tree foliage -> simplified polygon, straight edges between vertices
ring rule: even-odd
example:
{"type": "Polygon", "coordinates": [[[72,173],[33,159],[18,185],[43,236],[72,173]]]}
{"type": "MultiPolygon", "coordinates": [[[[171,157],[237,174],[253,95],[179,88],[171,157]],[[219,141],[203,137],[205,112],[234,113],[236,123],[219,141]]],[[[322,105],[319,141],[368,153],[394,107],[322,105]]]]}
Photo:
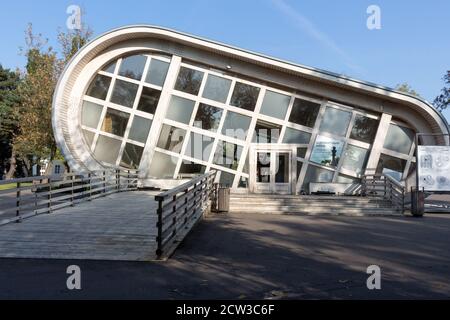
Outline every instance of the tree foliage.
{"type": "Polygon", "coordinates": [[[411,87],[408,83],[404,82],[405,83],[399,84],[397,85],[395,89],[398,91],[410,94],[411,95],[418,97],[420,97],[420,94],[411,87]]]}
{"type": "Polygon", "coordinates": [[[442,88],[441,92],[436,98],[433,103],[436,108],[441,111],[442,111],[447,108],[450,104],[450,70],[448,70],[446,74],[443,78],[445,84],[443,90],[442,88]]]}

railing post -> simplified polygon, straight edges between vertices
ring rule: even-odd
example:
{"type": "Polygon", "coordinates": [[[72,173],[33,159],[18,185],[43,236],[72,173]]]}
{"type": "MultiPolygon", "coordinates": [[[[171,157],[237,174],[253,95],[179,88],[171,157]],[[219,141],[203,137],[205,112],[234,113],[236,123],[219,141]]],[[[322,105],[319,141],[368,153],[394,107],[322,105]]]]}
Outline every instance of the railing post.
{"type": "Polygon", "coordinates": [[[120,191],[120,170],[118,169],[116,169],[116,187],[117,191],[120,191]]]}
{"type": "Polygon", "coordinates": [[[102,176],[103,184],[103,193],[106,193],[106,171],[103,171],[103,178],[102,176]]]}
{"type": "Polygon", "coordinates": [[[163,200],[162,199],[158,199],[158,205],[157,214],[158,218],[157,227],[157,248],[156,253],[158,257],[162,257],[161,256],[163,252],[162,245],[162,229],[163,225],[162,216],[162,204],[163,200]]]}
{"type": "Polygon", "coordinates": [[[89,171],[88,175],[88,179],[89,185],[88,184],[89,192],[89,196],[88,201],[91,201],[92,199],[92,175],[89,171]]]}
{"type": "Polygon", "coordinates": [[[71,178],[71,205],[73,208],[74,204],[74,175],[72,175],[71,178]]]}
{"type": "Polygon", "coordinates": [[[21,192],[20,187],[21,189],[21,184],[22,183],[18,182],[16,184],[16,217],[19,217],[19,219],[15,221],[17,222],[21,222],[20,208],[21,192]]]}
{"type": "MultiPolygon", "coordinates": [[[[127,190],[129,188],[130,182],[130,170],[128,170],[127,173],[127,181],[126,186],[127,184],[127,190]]],[[[133,188],[131,189],[134,189],[134,185],[133,188]]]]}
{"type": "Polygon", "coordinates": [[[47,202],[48,209],[48,213],[51,213],[52,211],[51,205],[52,203],[52,184],[50,176],[48,179],[49,190],[48,193],[48,204],[47,202]]]}

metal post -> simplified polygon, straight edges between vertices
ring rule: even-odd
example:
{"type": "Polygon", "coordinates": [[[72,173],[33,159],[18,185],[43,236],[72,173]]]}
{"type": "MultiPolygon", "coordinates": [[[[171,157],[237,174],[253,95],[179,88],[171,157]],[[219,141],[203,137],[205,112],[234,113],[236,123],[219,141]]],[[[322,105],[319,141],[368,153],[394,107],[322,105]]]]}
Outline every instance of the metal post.
{"type": "Polygon", "coordinates": [[[102,177],[103,183],[103,193],[106,193],[106,171],[103,171],[103,179],[102,177]]]}
{"type": "Polygon", "coordinates": [[[120,190],[120,170],[118,169],[116,169],[116,188],[119,192],[120,190]]]}
{"type": "Polygon", "coordinates": [[[89,181],[89,197],[88,201],[91,201],[92,199],[92,175],[89,171],[88,177],[89,181]]]}
{"type": "Polygon", "coordinates": [[[162,218],[162,204],[163,200],[162,199],[158,199],[158,205],[157,214],[158,218],[157,227],[157,248],[156,253],[158,257],[162,257],[161,256],[163,252],[162,247],[162,225],[163,227],[162,218]]]}
{"type": "Polygon", "coordinates": [[[74,175],[72,175],[71,178],[71,205],[73,208],[74,204],[74,175]]]}
{"type": "Polygon", "coordinates": [[[51,207],[52,199],[52,190],[51,179],[49,176],[48,181],[49,188],[48,195],[48,205],[47,203],[48,209],[48,213],[51,213],[52,211],[51,207]]]}
{"type": "Polygon", "coordinates": [[[21,222],[20,209],[21,192],[20,187],[21,189],[21,183],[19,182],[17,182],[16,187],[16,217],[19,217],[19,219],[15,221],[17,222],[21,222]]]}

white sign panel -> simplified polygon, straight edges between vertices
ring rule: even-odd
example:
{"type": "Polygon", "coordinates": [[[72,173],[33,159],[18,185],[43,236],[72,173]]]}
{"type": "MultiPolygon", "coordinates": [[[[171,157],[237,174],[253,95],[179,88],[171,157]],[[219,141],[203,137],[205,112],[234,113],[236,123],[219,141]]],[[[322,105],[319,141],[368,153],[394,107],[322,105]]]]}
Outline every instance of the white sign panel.
{"type": "Polygon", "coordinates": [[[450,146],[418,146],[418,164],[419,188],[428,191],[450,191],[450,146]]]}

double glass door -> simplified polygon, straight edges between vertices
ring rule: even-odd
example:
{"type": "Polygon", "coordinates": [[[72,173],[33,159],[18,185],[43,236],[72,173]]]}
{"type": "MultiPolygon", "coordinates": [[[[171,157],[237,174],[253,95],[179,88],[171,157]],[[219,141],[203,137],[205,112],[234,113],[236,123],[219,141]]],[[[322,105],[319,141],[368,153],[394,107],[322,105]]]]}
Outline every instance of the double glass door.
{"type": "Polygon", "coordinates": [[[255,165],[253,166],[254,170],[255,178],[253,191],[256,193],[269,193],[290,194],[292,191],[291,171],[292,153],[284,151],[264,150],[257,150],[254,157],[255,165]]]}

